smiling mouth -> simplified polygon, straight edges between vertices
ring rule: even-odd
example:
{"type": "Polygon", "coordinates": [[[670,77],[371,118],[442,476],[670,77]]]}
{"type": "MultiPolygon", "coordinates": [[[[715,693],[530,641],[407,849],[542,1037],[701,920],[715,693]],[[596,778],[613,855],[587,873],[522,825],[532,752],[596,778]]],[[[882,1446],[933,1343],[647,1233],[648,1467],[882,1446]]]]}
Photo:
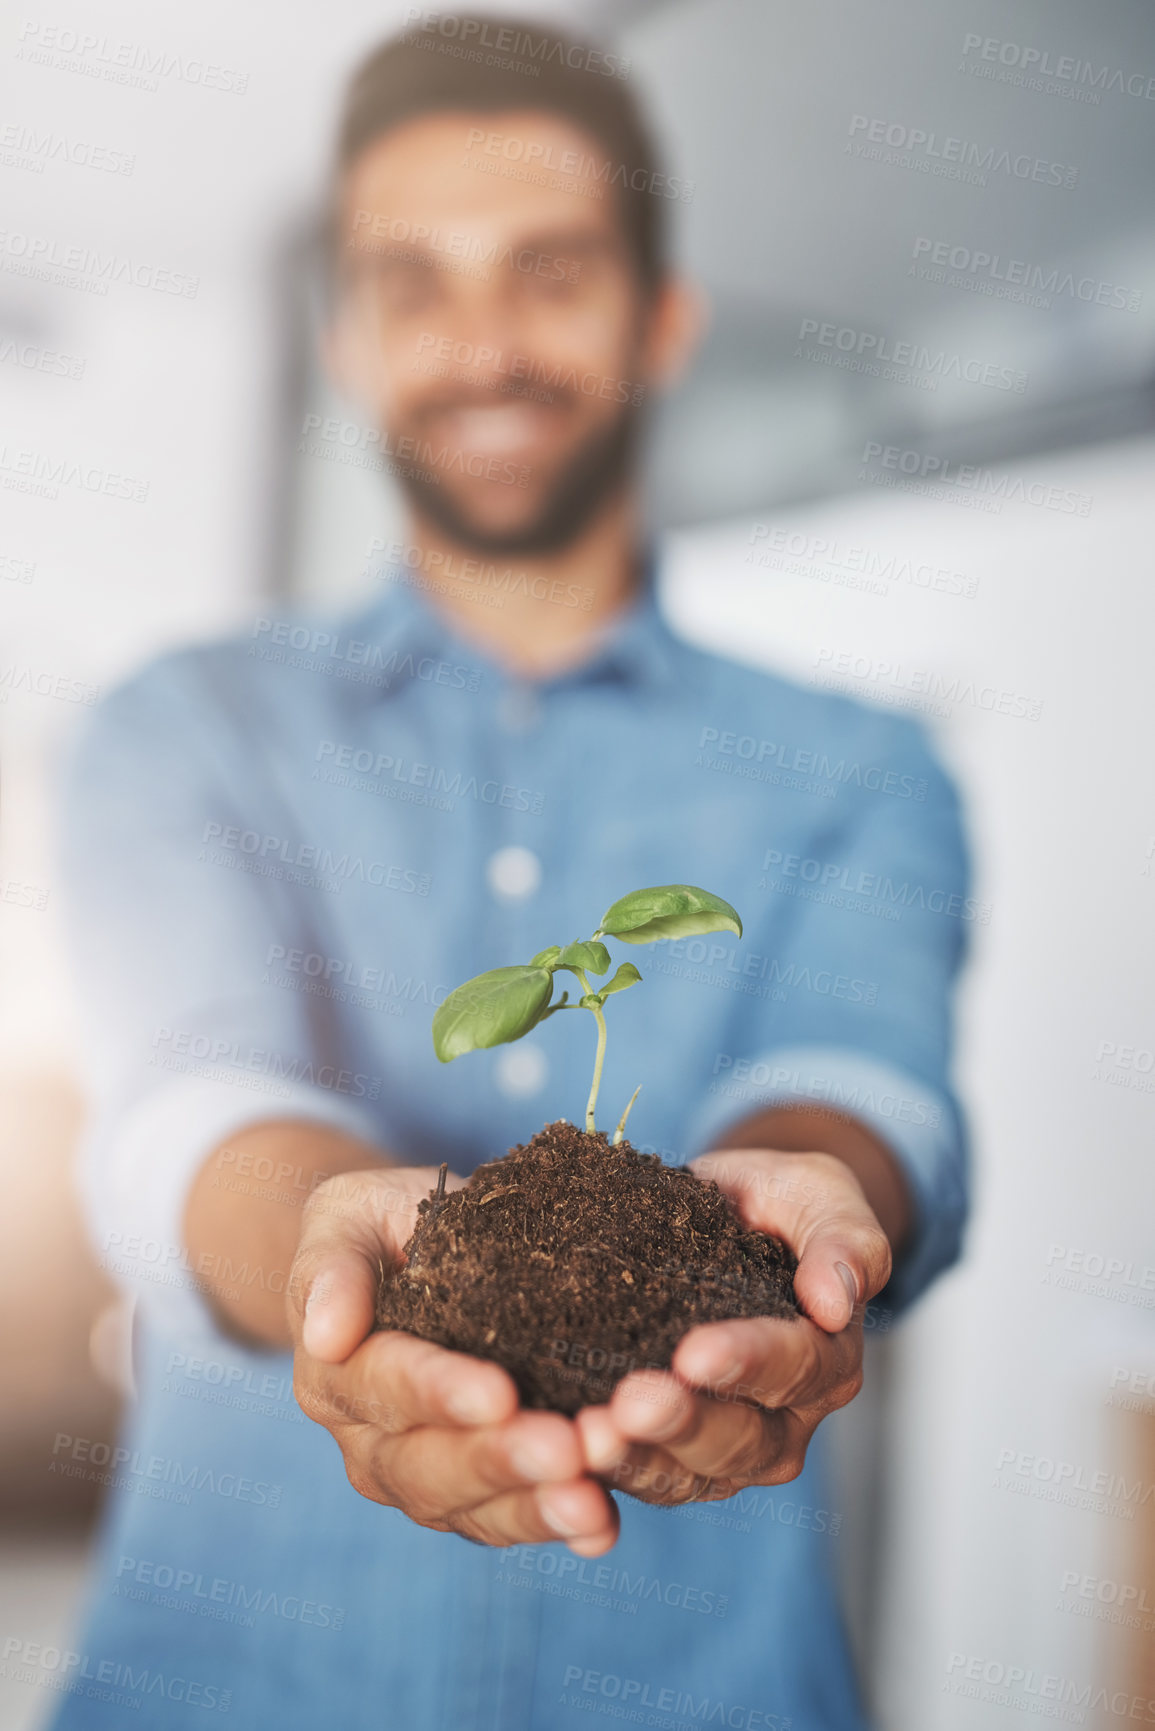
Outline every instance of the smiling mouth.
{"type": "Polygon", "coordinates": [[[438,433],[455,448],[482,456],[506,459],[530,455],[555,434],[559,423],[558,409],[553,406],[516,402],[460,405],[436,411],[430,418],[438,433]]]}

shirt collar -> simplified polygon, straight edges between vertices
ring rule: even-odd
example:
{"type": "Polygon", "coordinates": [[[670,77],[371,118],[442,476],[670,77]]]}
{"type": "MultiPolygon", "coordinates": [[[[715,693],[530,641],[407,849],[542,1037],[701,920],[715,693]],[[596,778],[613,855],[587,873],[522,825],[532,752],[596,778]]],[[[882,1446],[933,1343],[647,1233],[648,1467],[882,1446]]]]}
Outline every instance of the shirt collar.
{"type": "Polygon", "coordinates": [[[480,669],[496,682],[537,685],[540,689],[602,683],[672,685],[677,675],[678,642],[666,624],[659,605],[656,560],[652,553],[646,556],[638,590],[625,609],[609,621],[600,639],[580,665],[541,680],[528,680],[503,667],[479,645],[460,633],[429,601],[415,572],[386,565],[376,572],[387,593],[369,609],[366,625],[381,646],[400,655],[427,656],[480,669]]]}

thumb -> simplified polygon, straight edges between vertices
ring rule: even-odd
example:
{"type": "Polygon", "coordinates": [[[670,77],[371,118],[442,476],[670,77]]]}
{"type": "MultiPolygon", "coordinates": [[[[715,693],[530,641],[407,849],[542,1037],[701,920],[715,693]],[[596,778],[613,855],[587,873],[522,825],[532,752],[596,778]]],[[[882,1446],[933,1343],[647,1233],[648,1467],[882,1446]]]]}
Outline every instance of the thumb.
{"type": "Polygon", "coordinates": [[[799,1257],[794,1279],[795,1294],[808,1317],[828,1334],[839,1333],[850,1324],[857,1309],[884,1287],[891,1270],[891,1246],[857,1178],[842,1160],[825,1154],[797,1154],[766,1150],[718,1150],[693,1162],[693,1169],[701,1176],[714,1178],[733,1201],[745,1225],[781,1237],[799,1257]]]}
{"type": "Polygon", "coordinates": [[[330,1364],[344,1362],[373,1329],[379,1273],[362,1254],[346,1251],[335,1251],[324,1261],[319,1263],[308,1284],[302,1318],[301,1345],[313,1357],[330,1364]]]}
{"type": "MultiPolygon", "coordinates": [[[[295,1343],[312,1356],[328,1363],[342,1363],[371,1332],[375,1318],[376,1296],[383,1261],[392,1262],[400,1247],[373,1217],[381,1209],[382,1174],[373,1172],[340,1175],[317,1187],[305,1205],[300,1238],[288,1285],[287,1306],[289,1325],[295,1343]]],[[[406,1229],[395,1217],[388,1224],[406,1229]]],[[[386,1206],[392,1191],[385,1190],[386,1206]]]]}
{"type": "Polygon", "coordinates": [[[891,1261],[890,1245],[872,1213],[865,1207],[860,1215],[837,1214],[816,1224],[806,1236],[794,1279],[795,1294],[807,1315],[827,1333],[837,1333],[849,1325],[859,1307],[883,1287],[889,1277],[891,1261]]]}
{"type": "MultiPolygon", "coordinates": [[[[288,1303],[290,1331],[308,1354],[327,1363],[343,1363],[371,1332],[375,1321],[377,1292],[383,1268],[395,1266],[417,1218],[417,1203],[431,1192],[437,1176],[435,1168],[386,1168],[339,1175],[320,1185],[307,1201],[297,1254],[290,1277],[288,1303]]],[[[451,1174],[447,1188],[461,1188],[465,1181],[451,1174]]]]}
{"type": "Polygon", "coordinates": [[[340,1242],[330,1230],[322,1237],[311,1237],[307,1223],[288,1281],[287,1310],[293,1341],[310,1355],[327,1363],[343,1363],[370,1333],[374,1324],[379,1267],[368,1246],[347,1238],[340,1242]]]}

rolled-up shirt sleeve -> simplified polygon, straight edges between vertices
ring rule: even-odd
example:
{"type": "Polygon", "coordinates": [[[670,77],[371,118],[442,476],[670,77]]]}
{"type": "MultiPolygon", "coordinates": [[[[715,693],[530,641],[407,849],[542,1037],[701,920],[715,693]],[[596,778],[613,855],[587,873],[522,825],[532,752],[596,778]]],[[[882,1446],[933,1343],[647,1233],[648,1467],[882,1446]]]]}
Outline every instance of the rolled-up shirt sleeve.
{"type": "Polygon", "coordinates": [[[987,912],[969,893],[969,870],[957,793],[916,728],[895,726],[888,756],[898,794],[863,792],[853,813],[831,823],[813,859],[780,858],[771,844],[766,853],[765,893],[788,900],[788,916],[774,955],[758,962],[768,979],[782,982],[784,1000],[741,1016],[730,1051],[716,1053],[705,1099],[690,1128],[688,1143],[696,1152],[723,1145],[727,1128],[770,1106],[807,1103],[860,1120],[891,1150],[906,1177],[913,1205],[913,1231],[878,1305],[894,1313],[904,1308],[959,1256],[968,1203],[969,1161],[966,1128],[949,1080],[953,986],[971,928],[987,912]]]}
{"type": "MultiPolygon", "coordinates": [[[[374,1139],[374,1114],[367,1102],[316,1081],[329,1075],[324,1029],[302,996],[276,983],[275,957],[309,942],[298,911],[274,878],[223,864],[252,865],[245,855],[217,856],[212,842],[229,824],[244,827],[244,812],[235,808],[235,738],[227,738],[194,653],[160,661],[104,702],[73,749],[64,774],[60,831],[63,882],[81,1020],[90,1114],[78,1161],[79,1186],[95,1248],[108,1272],[166,1327],[199,1332],[212,1325],[203,1283],[228,1271],[193,1266],[183,1241],[182,1220],[193,1177],[210,1154],[246,1126],[273,1119],[304,1119],[374,1139]]],[[[227,1147],[219,1155],[221,1185],[266,1181],[287,1190],[310,1188],[317,1174],[239,1172],[227,1147]]]]}

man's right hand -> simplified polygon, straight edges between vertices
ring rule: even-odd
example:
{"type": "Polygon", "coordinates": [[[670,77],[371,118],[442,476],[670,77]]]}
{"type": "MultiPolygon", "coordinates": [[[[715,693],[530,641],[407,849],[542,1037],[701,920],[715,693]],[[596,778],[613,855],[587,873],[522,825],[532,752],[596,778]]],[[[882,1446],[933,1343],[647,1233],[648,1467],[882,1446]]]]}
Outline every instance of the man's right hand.
{"type": "MultiPolygon", "coordinates": [[[[305,1415],[329,1429],[340,1447],[349,1481],[362,1496],[399,1509],[418,1524],[494,1546],[564,1540],[577,1555],[595,1558],[611,1548],[619,1533],[619,1512],[605,1488],[587,1473],[576,1425],[559,1414],[520,1410],[513,1379],[496,1364],[444,1349],[399,1331],[372,1332],[380,1267],[396,1267],[415,1224],[417,1203],[435,1188],[437,1169],[385,1167],[341,1174],[318,1186],[306,1204],[298,1247],[288,1284],[287,1312],[294,1345],[294,1393],[305,1415]]],[[[447,1188],[462,1188],[465,1180],[451,1175],[447,1188]]]]}

